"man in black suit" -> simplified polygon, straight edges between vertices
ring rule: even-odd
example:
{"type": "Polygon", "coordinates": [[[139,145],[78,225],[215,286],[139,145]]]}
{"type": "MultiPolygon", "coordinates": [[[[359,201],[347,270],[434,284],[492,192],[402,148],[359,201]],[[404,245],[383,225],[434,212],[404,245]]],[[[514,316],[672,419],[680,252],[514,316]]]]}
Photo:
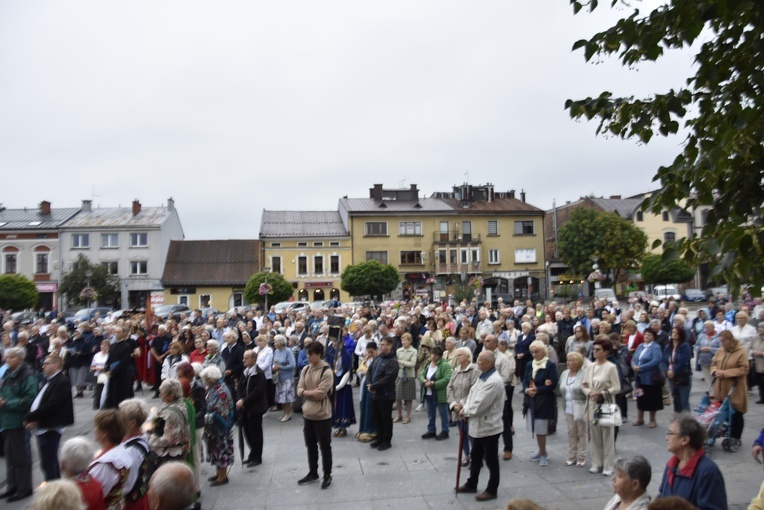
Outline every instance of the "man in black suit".
{"type": "Polygon", "coordinates": [[[245,462],[247,467],[254,467],[262,464],[263,436],[262,420],[264,414],[268,409],[266,393],[266,381],[264,373],[258,369],[256,362],[256,354],[251,350],[246,350],[243,355],[244,370],[239,385],[239,397],[236,406],[243,424],[245,436],[251,452],[245,462]]]}
{"type": "Polygon", "coordinates": [[[62,370],[63,362],[58,355],[48,355],[42,365],[42,370],[46,380],[45,384],[37,395],[25,419],[25,427],[37,436],[38,447],[41,467],[47,481],[55,480],[60,478],[58,454],[60,441],[65,427],[74,424],[73,400],[69,380],[62,370]]]}
{"type": "Polygon", "coordinates": [[[244,348],[239,344],[237,335],[233,330],[229,330],[224,334],[223,338],[225,345],[221,347],[220,354],[225,363],[226,369],[224,375],[224,379],[232,395],[236,395],[235,386],[241,376],[244,368],[243,361],[244,348]]]}

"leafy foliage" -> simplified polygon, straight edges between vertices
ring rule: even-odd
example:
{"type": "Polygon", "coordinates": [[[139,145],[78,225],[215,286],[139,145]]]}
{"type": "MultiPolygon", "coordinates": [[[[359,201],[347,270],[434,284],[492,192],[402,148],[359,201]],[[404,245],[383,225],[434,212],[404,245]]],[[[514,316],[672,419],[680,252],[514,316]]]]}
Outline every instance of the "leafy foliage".
{"type": "Polygon", "coordinates": [[[395,289],[399,282],[400,278],[397,270],[394,266],[388,265],[384,265],[374,260],[364,262],[346,267],[341,276],[341,288],[353,296],[379,295],[383,295],[388,293],[395,289]]]}
{"type": "Polygon", "coordinates": [[[622,270],[638,266],[644,255],[647,244],[647,236],[630,222],[613,213],[603,213],[590,209],[578,209],[572,213],[568,222],[559,231],[559,252],[563,261],[579,274],[588,274],[592,268],[594,255],[598,258],[597,263],[603,271],[613,270],[615,282],[622,270]]]}
{"type": "MultiPolygon", "coordinates": [[[[656,61],[668,50],[684,49],[698,42],[693,76],[688,77],[685,87],[645,98],[615,97],[609,92],[602,92],[598,97],[567,101],[565,106],[573,118],[599,119],[597,133],[608,133],[623,138],[636,138],[647,144],[656,133],[666,137],[676,134],[683,128],[688,132],[682,151],[671,164],[659,168],[654,179],[661,187],[644,202],[643,208],[657,213],[680,205],[692,211],[703,206],[712,206],[699,236],[682,239],[663,253],[666,260],[678,254],[692,266],[708,261],[712,268],[710,278],[721,276],[735,289],[742,283],[753,283],[757,293],[764,280],[764,266],[760,262],[764,254],[764,144],[764,3],[760,0],[669,0],[645,16],[638,9],[629,7],[630,15],[621,19],[611,28],[574,44],[573,49],[583,49],[587,62],[595,57],[617,55],[624,66],[632,67],[644,61],[656,61]],[[698,41],[702,32],[705,42],[698,41]]],[[[587,6],[591,12],[598,6],[597,0],[570,0],[575,13],[587,6]]],[[[611,0],[611,6],[628,3],[611,0]]]]}
{"type": "Polygon", "coordinates": [[[23,275],[17,274],[5,274],[0,277],[0,308],[18,311],[26,309],[35,306],[38,300],[38,292],[35,284],[23,275]]]}
{"type": "MultiPolygon", "coordinates": [[[[293,295],[294,291],[292,284],[284,279],[282,275],[278,273],[267,273],[267,283],[271,286],[271,290],[267,295],[269,303],[275,304],[289,299],[293,295]]],[[[266,275],[263,271],[251,276],[245,287],[244,294],[245,300],[250,303],[264,303],[266,295],[259,292],[261,284],[265,283],[266,275]]]]}
{"type": "Polygon", "coordinates": [[[68,272],[62,277],[58,292],[66,295],[70,305],[87,304],[87,296],[81,294],[84,289],[89,286],[96,292],[100,304],[115,304],[119,297],[120,291],[118,277],[109,274],[107,268],[99,264],[93,264],[85,255],[79,254],[76,263],[76,269],[68,272]],[[90,284],[88,285],[88,274],[90,274],[90,284]]]}
{"type": "Polygon", "coordinates": [[[694,270],[686,263],[680,259],[676,258],[666,261],[659,255],[650,255],[645,256],[642,265],[641,274],[645,282],[655,284],[680,283],[686,282],[692,279],[694,275],[694,270]]]}

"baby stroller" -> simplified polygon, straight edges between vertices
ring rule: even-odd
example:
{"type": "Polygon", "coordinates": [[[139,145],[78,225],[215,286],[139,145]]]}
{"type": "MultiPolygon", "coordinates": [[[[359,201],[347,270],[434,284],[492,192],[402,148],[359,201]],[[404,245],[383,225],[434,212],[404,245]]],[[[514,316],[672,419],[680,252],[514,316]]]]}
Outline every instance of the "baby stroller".
{"type": "MultiPolygon", "coordinates": [[[[712,447],[715,443],[716,439],[723,436],[722,447],[724,451],[733,452],[738,451],[741,442],[731,437],[731,425],[733,413],[736,412],[732,406],[731,400],[731,396],[735,386],[732,387],[722,402],[712,401],[709,397],[709,389],[704,393],[700,401],[694,410],[694,415],[697,421],[706,427],[707,435],[706,447],[712,447]]],[[[713,386],[713,379],[709,388],[713,386]]]]}

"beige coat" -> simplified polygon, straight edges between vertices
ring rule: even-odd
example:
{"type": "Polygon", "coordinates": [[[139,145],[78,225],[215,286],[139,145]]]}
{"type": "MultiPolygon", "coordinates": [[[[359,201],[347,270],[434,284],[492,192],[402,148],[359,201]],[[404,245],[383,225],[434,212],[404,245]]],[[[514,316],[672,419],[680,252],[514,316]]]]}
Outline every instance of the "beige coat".
{"type": "Polygon", "coordinates": [[[728,352],[722,346],[713,357],[710,370],[713,375],[715,370],[723,370],[728,372],[727,377],[720,379],[715,379],[714,388],[714,394],[716,399],[723,400],[735,385],[731,397],[732,406],[735,410],[744,414],[747,412],[747,376],[749,369],[748,355],[746,351],[740,343],[736,342],[735,346],[728,352]]]}
{"type": "MultiPolygon", "coordinates": [[[[764,337],[757,334],[752,340],[752,344],[751,351],[764,352],[764,337]]],[[[758,373],[764,373],[764,356],[754,356],[753,358],[755,362],[755,371],[758,373]]]]}
{"type": "Polygon", "coordinates": [[[589,421],[593,420],[596,407],[588,397],[591,392],[609,393],[610,399],[603,395],[605,403],[615,403],[615,397],[620,391],[620,382],[617,369],[615,365],[607,360],[603,365],[599,365],[595,362],[588,367],[585,374],[581,389],[587,398],[587,405],[589,421]]]}
{"type": "Polygon", "coordinates": [[[471,389],[480,375],[480,372],[475,363],[470,363],[464,370],[460,366],[453,372],[450,380],[447,386],[447,401],[451,409],[457,402],[463,406],[471,389]]]}
{"type": "Polygon", "coordinates": [[[307,419],[316,421],[330,419],[332,415],[331,403],[329,394],[333,387],[334,383],[334,375],[332,369],[324,360],[314,366],[310,364],[304,368],[299,379],[297,390],[297,395],[303,397],[304,391],[311,390],[320,389],[324,391],[325,395],[323,399],[304,398],[302,409],[303,416],[307,419]]]}
{"type": "Polygon", "coordinates": [[[396,352],[396,357],[398,361],[399,369],[397,378],[401,378],[403,375],[403,371],[406,370],[407,378],[414,379],[416,374],[415,372],[415,368],[417,360],[418,352],[414,347],[409,347],[408,349],[401,347],[396,352]]]}

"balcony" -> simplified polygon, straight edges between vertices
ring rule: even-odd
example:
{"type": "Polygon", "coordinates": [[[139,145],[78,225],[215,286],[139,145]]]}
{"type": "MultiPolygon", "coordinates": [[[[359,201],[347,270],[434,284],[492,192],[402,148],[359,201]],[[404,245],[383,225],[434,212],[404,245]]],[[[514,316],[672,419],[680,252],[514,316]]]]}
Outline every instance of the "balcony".
{"type": "Polygon", "coordinates": [[[446,232],[433,232],[433,244],[462,245],[477,244],[481,242],[481,238],[480,234],[466,234],[457,230],[446,232]]]}
{"type": "Polygon", "coordinates": [[[436,263],[435,271],[438,275],[455,274],[463,274],[461,273],[469,274],[482,273],[481,262],[472,262],[470,263],[436,263]]]}

